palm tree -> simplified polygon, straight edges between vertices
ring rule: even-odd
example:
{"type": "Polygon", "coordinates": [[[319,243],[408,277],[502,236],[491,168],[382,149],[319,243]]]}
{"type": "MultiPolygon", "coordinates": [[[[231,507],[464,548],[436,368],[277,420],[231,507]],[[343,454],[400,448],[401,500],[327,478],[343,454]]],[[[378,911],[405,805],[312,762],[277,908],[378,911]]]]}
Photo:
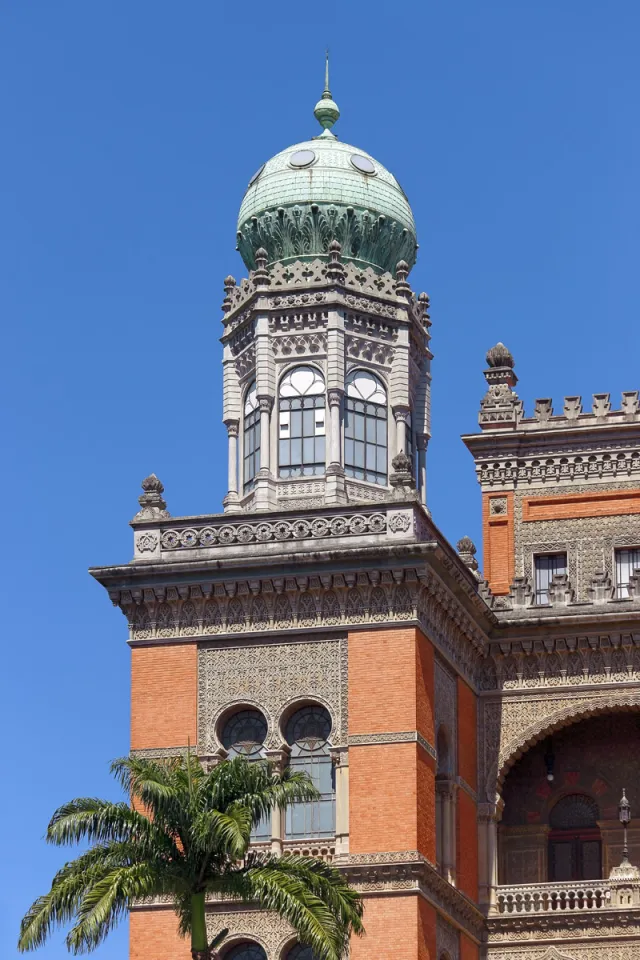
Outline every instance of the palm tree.
{"type": "Polygon", "coordinates": [[[337,960],[344,955],[351,932],[362,934],[362,901],[337,870],[314,858],[284,855],[280,857],[249,851],[250,832],[275,806],[281,810],[291,803],[316,799],[318,795],[307,775],[286,770],[280,774],[267,762],[250,762],[240,757],[220,762],[208,773],[190,752],[184,757],[165,762],[126,757],[113,762],[111,769],[132,800],[132,805],[82,797],[63,805],[54,814],[47,829],[46,840],[56,846],[88,841],[89,849],[63,867],[55,876],[50,891],[36,900],[23,919],[18,946],[21,952],[40,947],[57,925],[74,923],[66,938],[68,949],[75,954],[95,949],[137,900],[161,896],[169,898],[178,916],[181,935],[190,934],[192,960],[212,960],[227,931],[218,931],[212,942],[208,943],[205,909],[206,895],[215,894],[257,904],[263,909],[276,912],[293,926],[301,942],[310,946],[319,960],[337,960]]]}

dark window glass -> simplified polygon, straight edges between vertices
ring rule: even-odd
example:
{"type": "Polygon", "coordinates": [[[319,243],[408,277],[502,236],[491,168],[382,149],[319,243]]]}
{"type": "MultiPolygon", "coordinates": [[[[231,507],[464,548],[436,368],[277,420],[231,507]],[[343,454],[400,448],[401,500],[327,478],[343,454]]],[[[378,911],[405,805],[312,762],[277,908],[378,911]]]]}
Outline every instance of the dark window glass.
{"type": "Polygon", "coordinates": [[[313,706],[301,709],[294,714],[287,725],[286,738],[291,748],[290,766],[293,770],[306,772],[320,793],[320,800],[304,803],[296,803],[286,809],[286,838],[293,839],[335,836],[335,788],[333,768],[329,751],[329,738],[331,730],[331,719],[325,708],[313,706]]]}
{"type": "Polygon", "coordinates": [[[567,574],[567,556],[563,553],[557,554],[541,555],[535,556],[535,600],[536,604],[549,604],[549,589],[554,575],[567,574]]]}
{"type": "Polygon", "coordinates": [[[549,839],[549,880],[554,881],[568,881],[600,879],[602,875],[601,856],[601,842],[598,824],[599,812],[597,804],[589,797],[579,794],[572,794],[561,799],[551,811],[549,819],[550,828],[549,839]]]}
{"type": "Polygon", "coordinates": [[[301,944],[296,944],[286,953],[286,960],[317,960],[317,958],[311,947],[305,946],[301,944]]]}
{"type": "MultiPolygon", "coordinates": [[[[251,761],[258,761],[264,758],[264,743],[267,733],[267,724],[263,715],[257,710],[244,710],[238,712],[229,718],[224,727],[221,738],[223,745],[228,752],[230,758],[242,756],[251,761]]],[[[268,815],[254,827],[251,833],[251,840],[255,842],[265,842],[271,839],[271,819],[268,815]]]]}
{"type": "Polygon", "coordinates": [[[260,412],[256,394],[256,386],[254,382],[249,388],[246,395],[244,410],[243,449],[243,490],[247,492],[254,487],[256,477],[260,469],[260,412]]]}
{"type": "Polygon", "coordinates": [[[229,953],[225,955],[225,960],[267,960],[267,954],[259,944],[245,943],[234,947],[229,953]]]}
{"type": "Polygon", "coordinates": [[[630,578],[636,569],[640,569],[640,548],[634,548],[632,549],[618,549],[615,553],[616,577],[616,596],[621,599],[629,598],[629,588],[630,578]]]}

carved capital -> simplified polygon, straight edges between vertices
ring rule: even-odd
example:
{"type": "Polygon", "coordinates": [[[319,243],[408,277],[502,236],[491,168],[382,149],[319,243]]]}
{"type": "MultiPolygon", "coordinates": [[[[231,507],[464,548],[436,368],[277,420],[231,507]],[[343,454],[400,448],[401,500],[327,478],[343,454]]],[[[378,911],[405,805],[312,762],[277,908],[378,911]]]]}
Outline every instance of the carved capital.
{"type": "Polygon", "coordinates": [[[224,423],[227,429],[228,435],[230,437],[238,437],[239,433],[239,421],[236,419],[225,419],[224,423]]]}
{"type": "Polygon", "coordinates": [[[261,413],[264,412],[271,413],[274,403],[274,398],[270,396],[266,395],[258,395],[257,398],[259,406],[261,413]]]}
{"type": "Polygon", "coordinates": [[[340,388],[333,387],[328,389],[327,393],[328,397],[328,401],[330,406],[340,406],[344,395],[344,390],[340,388]]]}
{"type": "Polygon", "coordinates": [[[408,424],[410,417],[411,410],[409,406],[403,404],[393,405],[392,410],[396,423],[402,421],[408,424]]]}

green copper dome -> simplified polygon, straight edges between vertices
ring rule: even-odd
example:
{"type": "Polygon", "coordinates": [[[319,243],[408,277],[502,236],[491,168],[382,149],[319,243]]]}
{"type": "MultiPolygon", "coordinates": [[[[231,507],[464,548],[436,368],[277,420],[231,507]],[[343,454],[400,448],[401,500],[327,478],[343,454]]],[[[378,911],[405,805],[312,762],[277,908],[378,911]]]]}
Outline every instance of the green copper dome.
{"type": "Polygon", "coordinates": [[[262,247],[267,251],[269,262],[293,260],[326,256],[330,242],[335,239],[341,243],[343,258],[380,271],[394,271],[398,261],[405,260],[411,268],[415,262],[417,246],[414,220],[407,198],[393,175],[375,159],[361,149],[338,141],[330,129],[339,117],[339,111],[329,92],[327,79],[324,93],[314,112],[324,129],[318,137],[293,145],[266,162],[252,178],[240,208],[237,231],[238,249],[247,267],[255,270],[255,251],[262,247]]]}

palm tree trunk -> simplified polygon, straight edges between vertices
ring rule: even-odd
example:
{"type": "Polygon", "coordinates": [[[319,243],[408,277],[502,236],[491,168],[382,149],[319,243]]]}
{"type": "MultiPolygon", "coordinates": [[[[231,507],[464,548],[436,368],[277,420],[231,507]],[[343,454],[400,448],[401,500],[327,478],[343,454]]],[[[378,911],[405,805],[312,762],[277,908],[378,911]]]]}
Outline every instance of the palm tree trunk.
{"type": "Polygon", "coordinates": [[[211,952],[209,949],[206,926],[205,905],[205,893],[192,894],[191,901],[191,946],[192,960],[212,960],[211,952]]]}

